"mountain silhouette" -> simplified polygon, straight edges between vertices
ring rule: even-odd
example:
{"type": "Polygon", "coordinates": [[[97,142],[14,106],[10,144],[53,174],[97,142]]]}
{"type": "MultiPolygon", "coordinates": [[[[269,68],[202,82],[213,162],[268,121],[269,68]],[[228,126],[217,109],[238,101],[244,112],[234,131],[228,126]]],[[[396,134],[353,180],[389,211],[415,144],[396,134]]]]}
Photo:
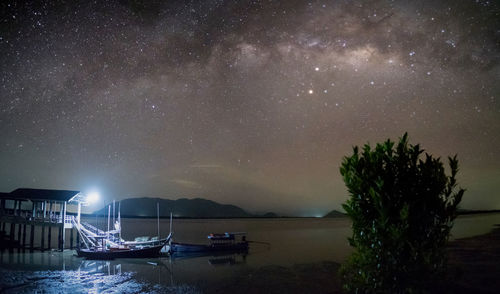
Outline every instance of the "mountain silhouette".
{"type": "MultiPolygon", "coordinates": [[[[145,197],[141,198],[130,198],[120,201],[120,212],[122,217],[157,217],[157,203],[159,203],[159,213],[160,217],[169,217],[172,211],[173,217],[201,218],[238,217],[251,217],[252,215],[241,208],[234,205],[222,204],[209,200],[200,198],[188,199],[184,198],[173,200],[158,198],[152,198],[145,197]]],[[[103,215],[107,215],[108,211],[108,206],[94,212],[94,214],[103,215]]],[[[116,211],[116,215],[118,212],[118,202],[115,203],[116,211]]],[[[111,210],[113,210],[112,202],[111,204],[111,210]]]]}
{"type": "Polygon", "coordinates": [[[348,216],[344,213],[340,212],[336,210],[333,210],[331,211],[327,214],[322,217],[327,218],[332,218],[340,217],[344,217],[348,216]]]}

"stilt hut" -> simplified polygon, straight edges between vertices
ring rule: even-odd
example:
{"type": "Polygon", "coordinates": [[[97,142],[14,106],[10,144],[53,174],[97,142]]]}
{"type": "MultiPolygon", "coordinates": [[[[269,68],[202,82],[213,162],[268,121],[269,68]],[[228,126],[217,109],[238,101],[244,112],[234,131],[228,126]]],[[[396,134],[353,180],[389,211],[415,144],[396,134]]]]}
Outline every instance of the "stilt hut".
{"type": "Polygon", "coordinates": [[[29,248],[33,251],[34,245],[35,227],[39,227],[41,230],[40,250],[51,249],[52,229],[57,227],[58,233],[58,249],[63,251],[65,243],[65,229],[72,229],[73,225],[73,216],[66,216],[68,202],[79,194],[80,191],[36,189],[21,188],[8,193],[0,193],[0,208],[1,236],[5,244],[9,244],[21,248],[26,248],[26,226],[30,225],[30,233],[29,248]],[[10,224],[9,232],[7,235],[8,224],[10,224]],[[15,235],[16,229],[17,225],[17,239],[15,235]]]}

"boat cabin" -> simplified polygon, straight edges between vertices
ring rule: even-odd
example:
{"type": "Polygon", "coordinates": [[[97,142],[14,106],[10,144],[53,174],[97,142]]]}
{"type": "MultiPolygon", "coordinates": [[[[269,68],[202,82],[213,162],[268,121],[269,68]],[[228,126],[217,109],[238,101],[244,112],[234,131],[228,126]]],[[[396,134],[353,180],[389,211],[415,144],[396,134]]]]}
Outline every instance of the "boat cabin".
{"type": "Polygon", "coordinates": [[[242,232],[228,233],[227,231],[226,233],[220,234],[216,233],[212,233],[208,235],[208,238],[212,244],[217,244],[215,245],[222,244],[226,244],[230,243],[231,244],[236,242],[237,240],[236,236],[241,236],[240,240],[238,241],[242,242],[246,242],[246,233],[242,232]]]}

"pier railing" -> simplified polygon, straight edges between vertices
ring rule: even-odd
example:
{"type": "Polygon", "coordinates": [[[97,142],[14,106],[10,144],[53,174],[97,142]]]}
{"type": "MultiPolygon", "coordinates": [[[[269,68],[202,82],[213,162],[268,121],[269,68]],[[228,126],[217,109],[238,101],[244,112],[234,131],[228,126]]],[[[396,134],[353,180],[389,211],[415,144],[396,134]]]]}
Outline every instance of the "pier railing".
{"type": "Polygon", "coordinates": [[[90,224],[85,222],[86,223],[82,223],[86,228],[88,230],[92,232],[93,233],[98,236],[103,236],[107,234],[103,231],[97,228],[90,224]]]}
{"type": "Polygon", "coordinates": [[[45,217],[42,215],[37,215],[33,216],[32,210],[20,210],[15,211],[12,209],[4,209],[3,213],[0,213],[0,218],[2,222],[28,223],[60,224],[64,223],[64,228],[72,228],[72,221],[75,217],[72,215],[66,215],[63,220],[63,215],[58,213],[46,214],[45,217]]]}

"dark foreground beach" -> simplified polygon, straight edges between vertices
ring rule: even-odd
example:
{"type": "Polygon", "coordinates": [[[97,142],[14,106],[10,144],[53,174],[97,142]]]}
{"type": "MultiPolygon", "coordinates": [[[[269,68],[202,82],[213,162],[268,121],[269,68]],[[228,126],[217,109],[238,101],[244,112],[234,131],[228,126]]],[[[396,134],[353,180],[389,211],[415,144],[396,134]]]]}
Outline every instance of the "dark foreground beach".
{"type": "MultiPolygon", "coordinates": [[[[132,273],[127,273],[111,276],[104,275],[98,276],[76,271],[46,271],[42,272],[16,271],[5,269],[0,270],[0,293],[85,293],[89,292],[100,293],[247,293],[341,293],[341,284],[338,272],[340,264],[333,262],[326,261],[306,264],[297,264],[290,266],[264,266],[252,269],[245,268],[237,269],[237,278],[222,281],[218,284],[205,287],[202,282],[198,285],[177,285],[167,286],[153,285],[137,281],[132,273]]],[[[461,239],[450,242],[448,247],[449,261],[448,279],[441,286],[436,289],[436,293],[498,293],[500,286],[500,228],[496,228],[491,232],[484,235],[461,239]]]]}
{"type": "Polygon", "coordinates": [[[450,243],[448,247],[449,259],[449,274],[448,293],[500,293],[500,224],[497,224],[495,229],[491,232],[487,234],[468,238],[460,239],[450,243]]]}

